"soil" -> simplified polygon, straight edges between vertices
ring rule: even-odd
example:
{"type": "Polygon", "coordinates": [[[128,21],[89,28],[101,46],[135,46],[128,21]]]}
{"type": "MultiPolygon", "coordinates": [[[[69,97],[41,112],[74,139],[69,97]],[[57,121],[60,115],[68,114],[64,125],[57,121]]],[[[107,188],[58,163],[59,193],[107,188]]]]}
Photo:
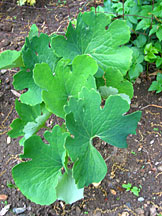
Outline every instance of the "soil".
{"type": "MultiPolygon", "coordinates": [[[[147,216],[158,216],[162,215],[162,144],[162,93],[158,94],[148,91],[151,81],[142,75],[134,85],[135,91],[131,106],[130,113],[138,110],[142,110],[142,117],[137,129],[137,134],[128,136],[128,149],[120,150],[118,149],[115,155],[113,147],[95,138],[94,146],[99,150],[106,161],[108,169],[108,173],[99,186],[95,186],[91,185],[85,189],[84,199],[77,202],[71,205],[66,205],[61,201],[57,201],[53,204],[49,206],[42,206],[34,204],[25,198],[18,189],[9,187],[9,184],[14,184],[11,173],[12,167],[18,163],[18,156],[22,151],[22,147],[19,146],[18,139],[10,139],[7,134],[10,124],[17,116],[14,106],[14,102],[17,97],[13,91],[12,78],[17,70],[1,70],[0,77],[1,82],[0,87],[0,181],[0,195],[4,194],[8,196],[6,200],[0,200],[0,210],[10,203],[10,210],[4,215],[9,216],[17,215],[13,212],[16,208],[25,207],[26,211],[20,214],[22,216],[47,216],[64,215],[79,216],[83,215],[96,216],[106,215],[111,216],[115,216],[120,215],[124,216],[128,215],[147,216]],[[122,183],[130,183],[134,186],[141,187],[140,195],[137,198],[133,193],[122,188],[122,183]]],[[[32,23],[36,23],[38,25],[40,32],[45,32],[49,34],[56,32],[63,32],[71,18],[76,16],[80,10],[86,10],[88,7],[85,1],[67,1],[66,5],[57,5],[57,1],[45,5],[42,1],[34,7],[29,8],[28,6],[22,7],[16,6],[15,1],[9,1],[1,3],[0,16],[1,21],[0,26],[0,50],[14,49],[19,50],[22,46],[32,23]]]]}

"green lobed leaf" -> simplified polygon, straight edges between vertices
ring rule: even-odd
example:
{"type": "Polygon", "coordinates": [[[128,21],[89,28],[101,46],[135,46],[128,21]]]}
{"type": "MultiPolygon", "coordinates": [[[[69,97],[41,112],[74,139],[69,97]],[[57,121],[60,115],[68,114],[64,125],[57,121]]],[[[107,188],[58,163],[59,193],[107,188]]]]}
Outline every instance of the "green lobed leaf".
{"type": "Polygon", "coordinates": [[[41,90],[41,88],[35,84],[34,80],[33,79],[33,72],[27,72],[27,69],[23,68],[20,72],[16,73],[14,76],[13,84],[15,89],[20,90],[24,90],[22,89],[26,88],[29,90],[22,94],[21,94],[20,98],[21,102],[29,105],[34,106],[38,104],[42,103],[41,90]]]}
{"type": "Polygon", "coordinates": [[[24,65],[22,57],[22,55],[21,51],[9,50],[7,50],[1,53],[0,54],[0,69],[6,69],[18,67],[23,67],[24,65]]]}
{"type": "Polygon", "coordinates": [[[56,187],[57,197],[58,200],[62,200],[66,202],[66,204],[71,204],[85,197],[83,195],[84,189],[78,189],[74,179],[72,176],[72,173],[70,169],[68,173],[65,173],[61,176],[60,177],[58,186],[56,187]]]}
{"type": "Polygon", "coordinates": [[[35,68],[34,69],[34,77],[35,83],[41,87],[43,89],[42,94],[43,101],[44,101],[49,111],[60,117],[65,118],[65,116],[64,105],[68,103],[67,102],[71,96],[77,97],[78,96],[78,92],[81,90],[82,86],[86,86],[90,88],[95,88],[94,79],[92,76],[97,72],[98,67],[96,61],[89,56],[87,55],[81,55],[83,56],[78,56],[73,60],[72,65],[72,69],[71,71],[71,66],[67,65],[69,64],[69,60],[65,60],[63,59],[58,62],[55,72],[54,76],[52,75],[50,67],[46,64],[44,63],[40,64],[36,64],[35,68]]]}
{"type": "Polygon", "coordinates": [[[19,118],[15,119],[10,126],[11,126],[12,129],[7,134],[13,138],[16,138],[20,136],[24,136],[20,142],[21,145],[23,145],[25,140],[32,136],[34,134],[39,131],[39,129],[43,127],[45,124],[46,120],[50,117],[51,113],[48,112],[45,108],[43,104],[41,105],[31,106],[18,102],[18,100],[17,99],[15,103],[17,112],[19,114],[19,118]]]}
{"type": "Polygon", "coordinates": [[[54,72],[55,66],[58,59],[55,54],[53,50],[53,49],[50,48],[50,38],[48,35],[41,33],[39,37],[33,35],[37,35],[37,31],[33,25],[29,34],[29,38],[26,38],[26,41],[24,46],[22,50],[23,59],[24,61],[25,67],[21,69],[21,71],[14,76],[14,80],[13,84],[15,89],[20,90],[26,89],[27,87],[28,91],[21,95],[20,99],[21,101],[22,102],[33,106],[42,102],[41,93],[41,88],[35,84],[33,77],[33,69],[36,63],[41,63],[43,62],[48,64],[51,69],[51,74],[54,72]]]}
{"type": "Polygon", "coordinates": [[[132,64],[128,73],[128,76],[131,81],[134,81],[138,76],[139,78],[140,73],[144,72],[143,71],[143,67],[141,63],[143,62],[144,58],[143,52],[139,49],[135,47],[132,47],[133,53],[133,55],[132,64]]]}
{"type": "Polygon", "coordinates": [[[57,125],[53,128],[52,133],[48,132],[44,135],[47,140],[50,144],[44,144],[41,138],[35,135],[26,140],[24,144],[24,154],[20,157],[26,159],[32,159],[29,161],[20,163],[13,168],[12,173],[15,183],[17,186],[26,197],[37,204],[44,205],[49,205],[57,200],[57,195],[56,188],[58,184],[59,178],[62,174],[61,175],[61,171],[65,159],[66,151],[64,147],[65,141],[69,133],[62,133],[60,127],[57,125]]]}
{"type": "Polygon", "coordinates": [[[27,69],[28,68],[33,69],[36,63],[41,63],[43,62],[48,64],[53,72],[54,72],[55,67],[58,60],[58,59],[55,53],[51,47],[51,40],[49,36],[47,34],[41,33],[39,37],[38,36],[32,37],[30,40],[30,37],[26,39],[23,51],[23,55],[24,63],[27,69]]]}
{"type": "Polygon", "coordinates": [[[143,66],[142,65],[137,63],[138,64],[133,64],[130,69],[128,75],[129,75],[129,79],[132,81],[135,81],[143,71],[143,66]]]}
{"type": "Polygon", "coordinates": [[[123,93],[127,95],[131,98],[133,97],[133,94],[134,92],[132,83],[127,80],[125,80],[121,72],[115,68],[111,67],[108,67],[106,71],[105,70],[105,74],[104,76],[106,81],[105,85],[109,87],[110,86],[117,89],[119,93],[123,93]]]}
{"type": "Polygon", "coordinates": [[[102,76],[105,69],[110,66],[116,67],[124,75],[125,75],[130,66],[131,62],[131,58],[132,52],[129,48],[125,46],[121,46],[129,41],[130,37],[130,32],[129,28],[125,22],[120,20],[116,20],[109,25],[108,30],[105,29],[109,22],[106,15],[102,13],[96,14],[93,12],[86,12],[83,14],[80,13],[77,19],[77,25],[75,29],[70,22],[66,35],[66,39],[64,36],[58,36],[52,39],[52,47],[55,51],[57,55],[64,58],[73,60],[75,56],[85,54],[92,56],[97,62],[99,66],[99,71],[97,76],[102,76]]]}
{"type": "Polygon", "coordinates": [[[148,43],[150,44],[146,44],[144,51],[145,57],[144,56],[145,61],[152,62],[154,62],[156,60],[157,56],[154,54],[158,54],[158,52],[159,52],[157,48],[152,45],[152,43],[148,43]]]}
{"type": "Polygon", "coordinates": [[[37,24],[33,24],[30,29],[29,35],[29,39],[30,41],[33,37],[37,36],[38,38],[38,29],[36,25],[37,24]]]}
{"type": "Polygon", "coordinates": [[[101,96],[103,99],[107,99],[110,95],[114,95],[118,94],[118,90],[117,89],[110,86],[111,87],[104,86],[100,86],[99,89],[99,93],[100,91],[101,96]]]}
{"type": "Polygon", "coordinates": [[[126,189],[126,191],[130,191],[132,187],[132,184],[130,183],[126,183],[128,184],[122,184],[122,187],[126,189]]]}
{"type": "Polygon", "coordinates": [[[156,91],[156,93],[160,93],[162,90],[162,74],[160,73],[158,73],[157,76],[157,81],[153,81],[151,85],[148,90],[149,91],[156,91]]]}
{"type": "Polygon", "coordinates": [[[103,109],[100,108],[101,102],[101,97],[99,93],[94,89],[88,90],[87,88],[83,88],[80,94],[79,99],[72,97],[69,102],[69,105],[65,107],[67,113],[66,120],[66,124],[68,129],[73,136],[74,137],[68,137],[65,145],[68,152],[71,158],[74,163],[73,170],[73,175],[78,186],[79,189],[90,184],[94,182],[99,182],[103,179],[106,174],[107,170],[106,165],[102,157],[92,144],[93,137],[98,137],[108,143],[117,147],[123,148],[127,148],[126,137],[130,134],[135,134],[138,121],[139,121],[141,116],[141,112],[137,112],[127,115],[124,114],[129,110],[129,106],[128,102],[119,95],[109,96],[107,100],[103,109]]]}
{"type": "Polygon", "coordinates": [[[135,196],[139,196],[140,190],[141,189],[135,186],[131,189],[131,191],[135,196]]]}

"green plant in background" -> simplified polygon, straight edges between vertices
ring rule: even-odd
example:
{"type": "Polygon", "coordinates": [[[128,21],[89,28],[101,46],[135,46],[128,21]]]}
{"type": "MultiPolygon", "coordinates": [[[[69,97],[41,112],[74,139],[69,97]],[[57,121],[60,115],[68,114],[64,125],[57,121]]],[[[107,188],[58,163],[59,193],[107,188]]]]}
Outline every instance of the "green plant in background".
{"type": "Polygon", "coordinates": [[[150,63],[155,63],[157,68],[161,68],[162,64],[162,46],[160,42],[158,41],[154,42],[153,40],[153,42],[146,45],[144,51],[145,56],[145,60],[150,63]]]}
{"type": "Polygon", "coordinates": [[[20,90],[27,89],[20,97],[20,102],[16,101],[15,105],[19,118],[13,121],[9,135],[14,138],[21,137],[20,144],[24,146],[24,152],[20,157],[26,161],[18,164],[12,169],[12,174],[16,185],[26,197],[37,204],[48,205],[58,200],[63,200],[67,203],[72,203],[79,199],[83,198],[84,187],[92,183],[98,183],[104,178],[107,172],[107,167],[105,162],[101,155],[93,145],[93,139],[97,137],[114,146],[121,148],[126,148],[127,144],[126,139],[129,134],[135,134],[137,125],[142,113],[138,111],[131,114],[126,114],[130,107],[130,101],[133,95],[133,86],[125,77],[131,65],[132,50],[124,45],[130,38],[130,33],[129,28],[124,21],[118,20],[112,22],[103,14],[96,14],[92,12],[86,12],[78,15],[76,27],[70,23],[66,33],[66,37],[58,35],[51,36],[41,33],[39,36],[37,27],[33,25],[23,47],[20,51],[5,51],[0,54],[0,69],[5,68],[20,67],[20,71],[14,76],[13,84],[16,90],[20,90]],[[56,125],[52,128],[46,128],[46,121],[53,114],[61,118],[64,123],[60,126],[56,125]],[[100,94],[100,87],[113,90],[104,98],[102,93],[100,94]],[[44,136],[43,140],[36,134],[41,128],[45,128],[44,136]],[[101,102],[105,99],[105,105],[101,108],[101,102]],[[104,29],[108,25],[108,30],[104,29]]]}
{"type": "Polygon", "coordinates": [[[132,151],[131,150],[131,154],[136,155],[136,152],[132,151]]]}
{"type": "MultiPolygon", "coordinates": [[[[162,64],[162,59],[161,54],[162,56],[161,43],[160,45],[157,41],[157,43],[155,43],[153,47],[152,43],[146,45],[145,49],[144,50],[145,57],[144,57],[147,62],[151,63],[155,63],[157,68],[161,69],[162,64]]],[[[160,93],[162,90],[162,74],[160,72],[162,70],[159,70],[159,74],[158,72],[157,74],[156,81],[153,81],[149,89],[147,90],[150,91],[156,91],[156,93],[160,93]]]]}
{"type": "Polygon", "coordinates": [[[66,0],[58,0],[57,3],[57,5],[64,4],[68,3],[67,2],[66,0]]]}
{"type": "Polygon", "coordinates": [[[152,63],[153,61],[154,63],[157,57],[155,54],[158,54],[158,49],[152,46],[152,43],[150,43],[146,45],[144,50],[145,58],[144,56],[145,61],[151,62],[152,63]]]}
{"type": "Polygon", "coordinates": [[[136,47],[132,47],[131,49],[133,50],[132,61],[132,63],[130,69],[128,73],[128,79],[133,82],[134,80],[135,82],[136,78],[138,78],[143,71],[143,66],[142,64],[144,60],[144,56],[143,53],[142,53],[140,48],[136,47]]]}
{"type": "MultiPolygon", "coordinates": [[[[148,0],[145,1],[127,0],[124,3],[124,8],[122,2],[118,0],[105,0],[103,7],[99,6],[96,8],[96,12],[101,13],[107,13],[108,17],[121,19],[125,19],[127,24],[130,28],[131,32],[131,39],[129,42],[128,46],[132,48],[133,54],[132,64],[131,65],[127,75],[124,77],[133,83],[136,79],[146,69],[148,73],[148,65],[151,63],[155,63],[157,68],[160,68],[162,64],[162,50],[161,46],[162,34],[162,2],[155,0],[154,3],[154,7],[152,7],[152,1],[148,0]]],[[[95,7],[90,10],[95,10],[95,7]]]]}
{"type": "Polygon", "coordinates": [[[101,6],[97,6],[97,8],[93,7],[91,7],[91,11],[97,12],[100,13],[105,13],[107,17],[113,18],[111,17],[116,17],[116,14],[114,14],[114,11],[112,7],[112,1],[110,0],[104,0],[104,6],[103,7],[101,6]]]}
{"type": "Polygon", "coordinates": [[[17,4],[21,6],[25,5],[25,3],[30,4],[32,7],[36,2],[36,0],[18,0],[17,3],[17,4]]]}
{"type": "Polygon", "coordinates": [[[157,76],[156,81],[153,81],[149,89],[147,90],[150,91],[156,91],[156,93],[158,93],[162,92],[162,74],[160,73],[158,73],[157,76]]]}
{"type": "Polygon", "coordinates": [[[128,184],[122,184],[122,187],[126,189],[126,191],[131,191],[135,196],[139,196],[139,194],[141,190],[142,187],[140,186],[139,188],[135,186],[133,186],[133,188],[131,183],[126,183],[128,184]]]}
{"type": "Polygon", "coordinates": [[[153,128],[154,131],[159,131],[159,128],[153,128]]]}

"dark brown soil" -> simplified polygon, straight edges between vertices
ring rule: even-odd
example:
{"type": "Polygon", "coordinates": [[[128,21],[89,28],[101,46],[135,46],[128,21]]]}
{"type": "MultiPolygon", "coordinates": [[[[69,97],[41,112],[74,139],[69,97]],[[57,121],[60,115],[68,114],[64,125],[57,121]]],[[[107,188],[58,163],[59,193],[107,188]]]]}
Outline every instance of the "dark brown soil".
{"type": "MultiPolygon", "coordinates": [[[[14,165],[18,163],[18,156],[22,150],[18,143],[17,139],[9,140],[7,133],[10,124],[17,115],[14,109],[14,102],[16,97],[12,92],[13,88],[12,83],[12,78],[16,71],[12,70],[7,70],[0,74],[0,80],[2,81],[0,85],[0,178],[0,195],[4,194],[8,197],[6,202],[0,200],[0,210],[7,204],[11,204],[10,209],[6,214],[8,216],[14,216],[13,209],[26,206],[26,211],[20,216],[45,216],[66,215],[77,216],[81,215],[98,216],[104,215],[113,216],[121,215],[124,216],[128,215],[147,216],[158,216],[162,215],[162,126],[162,93],[158,94],[148,92],[148,88],[151,82],[142,77],[138,81],[135,85],[135,93],[132,101],[130,113],[137,110],[142,110],[142,117],[137,130],[137,135],[128,136],[128,149],[124,150],[118,150],[117,155],[113,155],[113,147],[96,139],[95,146],[99,150],[106,161],[108,169],[108,172],[105,178],[98,187],[90,186],[85,189],[85,198],[71,205],[66,205],[62,202],[58,201],[49,206],[40,206],[31,202],[24,197],[19,190],[6,186],[10,183],[14,184],[11,174],[11,170],[14,165]],[[130,183],[134,186],[142,186],[139,197],[137,197],[130,192],[126,192],[122,187],[122,183],[130,183]]],[[[50,34],[53,32],[62,32],[67,26],[70,18],[76,16],[81,9],[86,10],[85,1],[67,1],[68,5],[56,5],[57,0],[52,4],[48,3],[47,9],[43,9],[44,5],[39,2],[37,8],[17,7],[13,1],[8,1],[8,3],[1,3],[0,14],[1,21],[0,26],[0,50],[13,49],[20,49],[24,42],[25,36],[29,31],[31,24],[35,23],[39,26],[39,30],[50,34]]]]}

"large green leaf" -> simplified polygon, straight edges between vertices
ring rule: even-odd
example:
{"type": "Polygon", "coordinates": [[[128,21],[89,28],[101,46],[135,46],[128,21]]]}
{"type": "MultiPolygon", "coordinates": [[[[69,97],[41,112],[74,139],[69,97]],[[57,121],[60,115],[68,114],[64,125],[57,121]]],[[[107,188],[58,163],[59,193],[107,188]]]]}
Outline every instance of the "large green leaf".
{"type": "Polygon", "coordinates": [[[13,84],[15,89],[20,90],[26,89],[27,87],[28,91],[21,95],[20,99],[21,101],[22,102],[33,106],[42,102],[41,94],[41,90],[39,86],[36,85],[33,79],[33,69],[36,63],[41,63],[43,62],[48,64],[51,69],[51,74],[54,72],[55,66],[58,59],[55,54],[53,50],[53,49],[50,48],[50,38],[48,35],[41,33],[39,37],[33,35],[37,34],[35,27],[34,26],[30,29],[32,30],[33,28],[33,32],[31,31],[29,35],[29,38],[26,38],[26,41],[23,48],[22,49],[22,54],[25,66],[25,67],[21,69],[21,71],[14,76],[14,80],[13,84]]]}
{"type": "Polygon", "coordinates": [[[29,41],[29,38],[26,38],[26,39],[23,51],[23,55],[24,63],[27,69],[28,68],[33,69],[36,62],[37,63],[41,63],[43,62],[48,64],[53,72],[56,65],[56,63],[58,59],[55,54],[53,50],[50,46],[50,38],[47,34],[41,33],[39,37],[38,36],[32,37],[29,41]]]}
{"type": "Polygon", "coordinates": [[[114,88],[118,89],[118,91],[119,93],[123,93],[127,95],[131,98],[133,97],[133,92],[134,92],[132,83],[127,80],[125,80],[121,72],[115,68],[111,67],[108,67],[106,71],[105,72],[105,76],[104,74],[106,87],[107,86],[109,87],[110,86],[114,88]]]}
{"type": "Polygon", "coordinates": [[[23,144],[26,139],[27,139],[37,132],[38,132],[38,130],[44,126],[46,121],[49,117],[51,114],[45,108],[43,104],[41,105],[31,106],[18,102],[18,100],[16,100],[15,105],[16,103],[16,107],[17,113],[18,113],[20,118],[15,119],[12,123],[11,126],[12,130],[8,132],[8,135],[12,137],[12,138],[16,138],[20,136],[25,136],[20,140],[20,144],[23,144]]]}
{"type": "Polygon", "coordinates": [[[75,56],[83,54],[88,54],[94,58],[97,62],[100,68],[99,68],[102,73],[98,74],[101,76],[104,70],[109,66],[112,66],[117,68],[125,75],[130,66],[131,62],[131,58],[132,52],[128,47],[121,46],[129,41],[130,37],[130,33],[129,28],[124,21],[119,20],[113,21],[109,26],[107,31],[105,28],[109,24],[109,20],[106,15],[102,13],[96,14],[93,12],[86,12],[83,14],[80,13],[77,20],[77,25],[75,29],[70,22],[66,35],[66,39],[64,36],[58,36],[52,39],[52,48],[56,51],[57,55],[64,58],[73,60],[75,56]]]}
{"type": "Polygon", "coordinates": [[[70,97],[72,96],[77,97],[79,91],[81,90],[82,86],[86,86],[91,88],[94,87],[95,89],[95,85],[93,81],[92,75],[94,75],[97,71],[98,67],[96,61],[87,55],[81,55],[83,56],[78,56],[73,60],[72,65],[72,70],[70,69],[71,67],[67,65],[69,64],[69,60],[65,60],[63,59],[58,62],[55,72],[55,76],[52,75],[50,67],[46,64],[45,63],[39,64],[36,65],[34,69],[34,77],[35,83],[45,90],[42,91],[42,97],[46,105],[48,110],[49,110],[58,116],[63,118],[65,117],[64,106],[67,102],[70,97]]]}
{"type": "Polygon", "coordinates": [[[5,69],[17,67],[23,67],[24,65],[22,58],[22,54],[21,51],[9,50],[7,50],[1,53],[0,54],[0,69],[5,69]]]}
{"type": "Polygon", "coordinates": [[[78,186],[79,189],[90,184],[94,182],[99,182],[103,179],[106,174],[107,169],[104,161],[102,157],[98,151],[94,148],[92,144],[92,140],[94,137],[98,137],[103,140],[114,146],[122,148],[126,148],[127,146],[126,139],[129,134],[135,134],[138,121],[140,120],[141,112],[137,112],[127,115],[124,114],[129,110],[129,105],[127,101],[118,95],[113,96],[109,96],[107,100],[103,109],[101,109],[101,97],[99,93],[93,89],[89,90],[84,87],[81,93],[79,99],[72,97],[69,102],[69,105],[65,107],[67,113],[66,120],[66,125],[73,137],[68,137],[65,145],[71,158],[74,163],[73,170],[73,175],[78,186]]]}
{"type": "Polygon", "coordinates": [[[56,189],[57,193],[57,198],[58,200],[62,200],[66,202],[67,204],[71,204],[75,202],[80,199],[84,198],[83,194],[84,190],[85,189],[78,189],[74,179],[72,176],[72,173],[70,169],[68,173],[65,172],[64,175],[60,176],[59,183],[56,189]]]}
{"type": "Polygon", "coordinates": [[[24,154],[20,158],[29,158],[32,160],[25,162],[23,162],[15,166],[12,171],[12,174],[15,182],[18,187],[25,196],[32,201],[38,204],[45,205],[49,205],[57,199],[56,188],[58,184],[59,177],[62,175],[61,172],[65,158],[66,152],[64,146],[66,138],[68,135],[68,133],[61,133],[61,129],[58,125],[53,128],[52,133],[49,132],[45,133],[45,137],[50,144],[44,144],[41,138],[35,135],[26,140],[24,146],[24,154]]]}

